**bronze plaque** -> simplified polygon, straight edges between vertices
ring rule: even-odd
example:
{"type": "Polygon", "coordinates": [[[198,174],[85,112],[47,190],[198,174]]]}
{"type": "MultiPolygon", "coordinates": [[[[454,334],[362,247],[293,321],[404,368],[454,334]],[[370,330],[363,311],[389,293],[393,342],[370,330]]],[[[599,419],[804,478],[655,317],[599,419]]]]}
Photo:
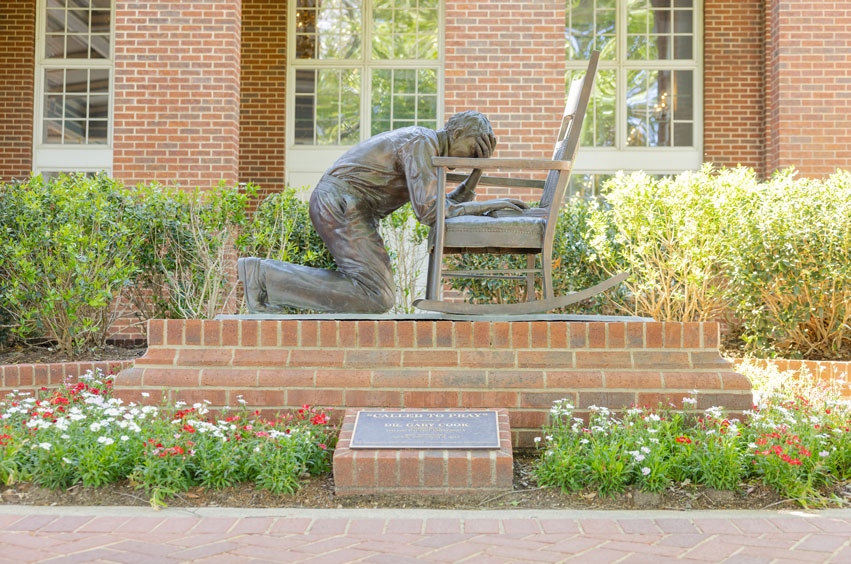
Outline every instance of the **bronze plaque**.
{"type": "Polygon", "coordinates": [[[499,438],[497,412],[492,410],[434,411],[395,411],[361,410],[357,415],[350,445],[352,449],[412,448],[421,449],[496,449],[500,447],[499,438]]]}

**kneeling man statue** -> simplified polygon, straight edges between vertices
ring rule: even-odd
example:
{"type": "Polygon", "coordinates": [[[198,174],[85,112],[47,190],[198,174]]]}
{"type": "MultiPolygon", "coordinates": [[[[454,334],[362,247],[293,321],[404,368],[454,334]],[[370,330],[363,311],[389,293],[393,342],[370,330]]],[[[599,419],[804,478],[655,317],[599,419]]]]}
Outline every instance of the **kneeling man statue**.
{"type": "Polygon", "coordinates": [[[479,215],[506,208],[519,210],[527,206],[518,200],[504,198],[474,203],[475,189],[482,172],[477,168],[449,195],[438,194],[436,172],[431,163],[432,157],[439,156],[488,158],[492,155],[496,142],[489,120],[480,112],[466,111],[452,116],[443,129],[436,131],[417,126],[407,127],[376,135],[350,149],[332,165],[317,184],[310,198],[309,209],[311,221],[336,261],[338,270],[334,271],[257,258],[239,258],[238,273],[243,284],[248,308],[253,313],[275,312],[286,306],[326,312],[351,313],[385,313],[393,307],[395,300],[395,284],[389,257],[378,231],[378,221],[410,201],[417,221],[428,226],[435,222],[437,197],[446,197],[446,216],[479,215]]]}

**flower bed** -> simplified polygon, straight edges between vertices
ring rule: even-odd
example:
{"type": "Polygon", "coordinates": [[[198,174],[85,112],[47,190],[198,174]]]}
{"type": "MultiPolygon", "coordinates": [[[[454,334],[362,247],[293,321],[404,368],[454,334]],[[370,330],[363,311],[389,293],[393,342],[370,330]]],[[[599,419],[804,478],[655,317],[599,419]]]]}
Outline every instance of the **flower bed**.
{"type": "MultiPolygon", "coordinates": [[[[759,399],[744,421],[727,417],[721,408],[706,409],[702,417],[691,419],[682,410],[629,408],[620,419],[605,408],[594,408],[589,422],[573,417],[574,406],[565,401],[556,402],[551,411],[551,420],[539,442],[542,454],[537,476],[543,485],[557,486],[567,491],[590,487],[606,494],[619,492],[632,485],[649,492],[659,492],[674,484],[702,484],[711,488],[733,490],[748,481],[760,482],[803,505],[824,505],[831,501],[824,495],[831,487],[851,479],[851,402],[839,399],[835,392],[817,384],[815,379],[795,378],[789,373],[760,369],[752,365],[742,365],[750,373],[759,399]]],[[[696,404],[697,398],[686,397],[682,404],[696,404]]]]}
{"type": "Polygon", "coordinates": [[[20,391],[0,403],[0,481],[8,485],[21,480],[51,488],[64,488],[76,483],[96,487],[126,479],[150,495],[152,505],[161,504],[163,499],[197,484],[212,489],[247,481],[275,493],[295,491],[303,473],[316,474],[328,470],[330,462],[329,452],[336,435],[325,414],[308,406],[269,421],[243,409],[226,412],[218,419],[205,417],[208,413],[205,402],[189,406],[178,401],[173,407],[127,405],[112,396],[112,381],[98,371],[82,374],[77,383],[64,384],[53,390],[43,389],[36,397],[20,391]]]}

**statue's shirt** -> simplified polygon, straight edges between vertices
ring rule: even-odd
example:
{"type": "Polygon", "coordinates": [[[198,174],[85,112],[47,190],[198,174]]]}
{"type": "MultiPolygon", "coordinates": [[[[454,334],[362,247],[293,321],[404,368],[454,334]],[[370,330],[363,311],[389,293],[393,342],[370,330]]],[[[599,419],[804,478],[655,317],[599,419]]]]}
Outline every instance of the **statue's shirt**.
{"type": "Polygon", "coordinates": [[[384,217],[409,201],[419,222],[429,226],[435,222],[437,194],[437,175],[431,163],[432,156],[446,156],[448,148],[445,131],[438,132],[422,127],[412,126],[376,135],[347,151],[333,164],[326,174],[343,181],[356,193],[351,195],[372,208],[378,217],[384,217]]]}

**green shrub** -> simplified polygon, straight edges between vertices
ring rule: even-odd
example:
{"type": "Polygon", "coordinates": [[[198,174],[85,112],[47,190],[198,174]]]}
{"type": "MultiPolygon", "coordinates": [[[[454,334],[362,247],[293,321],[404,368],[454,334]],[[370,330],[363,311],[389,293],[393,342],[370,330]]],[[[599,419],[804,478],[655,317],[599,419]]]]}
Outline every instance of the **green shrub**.
{"type": "Polygon", "coordinates": [[[0,238],[5,242],[0,248],[0,269],[4,276],[1,305],[12,320],[12,331],[19,337],[26,340],[55,341],[62,351],[72,352],[83,347],[103,345],[111,324],[119,313],[111,304],[135,271],[134,257],[140,244],[127,227],[123,193],[119,184],[102,174],[92,179],[80,174],[71,176],[62,175],[47,182],[37,175],[26,182],[0,185],[0,238]]]}
{"type": "Polygon", "coordinates": [[[187,192],[174,187],[151,184],[129,189],[126,195],[130,209],[128,222],[141,246],[136,258],[139,272],[126,294],[143,318],[212,318],[225,310],[234,298],[236,287],[235,275],[231,271],[234,243],[247,224],[250,200],[256,191],[252,185],[243,189],[222,184],[210,191],[195,190],[187,192]]]}
{"type": "Polygon", "coordinates": [[[393,270],[396,287],[396,304],[391,311],[395,313],[414,313],[413,301],[424,295],[424,289],[418,285],[419,279],[425,271],[428,259],[426,244],[429,228],[416,220],[410,205],[405,205],[383,219],[380,224],[379,231],[385,243],[393,270]]]}

